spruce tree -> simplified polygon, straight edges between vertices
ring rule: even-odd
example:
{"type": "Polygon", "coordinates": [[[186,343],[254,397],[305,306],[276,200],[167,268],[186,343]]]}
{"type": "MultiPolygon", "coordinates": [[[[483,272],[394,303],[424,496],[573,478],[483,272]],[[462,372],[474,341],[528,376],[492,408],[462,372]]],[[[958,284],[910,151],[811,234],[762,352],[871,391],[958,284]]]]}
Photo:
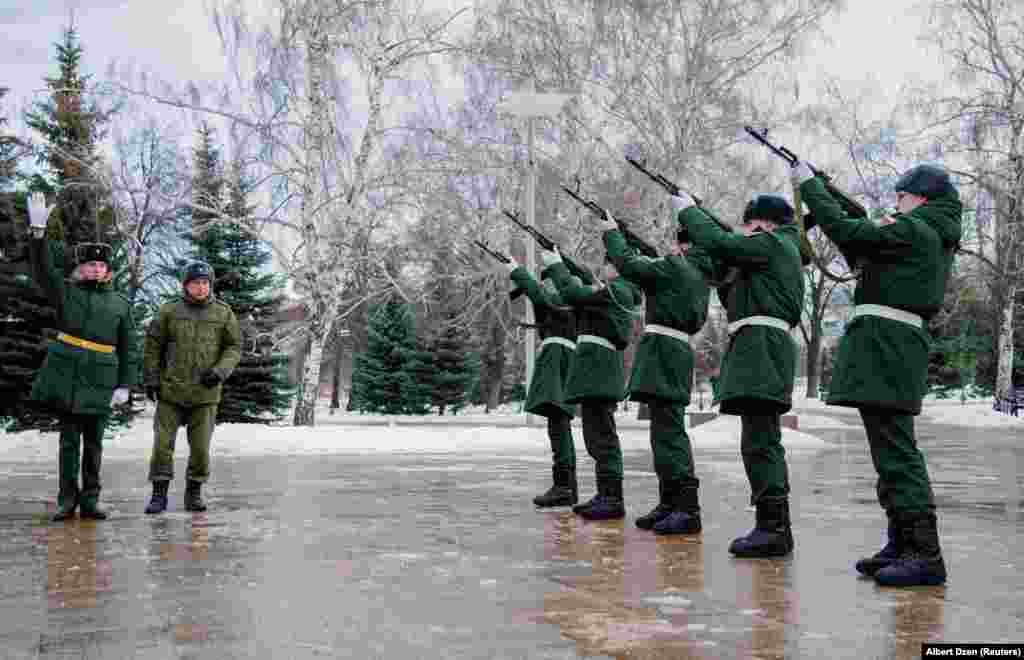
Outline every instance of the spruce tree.
{"type": "Polygon", "coordinates": [[[434,284],[430,297],[430,306],[433,311],[430,317],[431,332],[425,342],[431,355],[432,367],[430,373],[425,375],[423,384],[431,391],[431,402],[441,416],[448,407],[456,413],[466,405],[479,378],[481,361],[479,355],[473,351],[473,332],[464,319],[461,301],[465,300],[468,292],[459,286],[453,264],[458,263],[450,253],[440,250],[435,254],[432,265],[434,284]]]}
{"type": "Polygon", "coordinates": [[[430,369],[430,355],[421,349],[416,337],[412,312],[407,304],[392,299],[374,307],[370,312],[367,351],[356,356],[352,380],[352,408],[358,411],[392,414],[426,414],[430,404],[430,390],[423,380],[430,369]]]}
{"type": "Polygon", "coordinates": [[[57,77],[44,79],[52,94],[50,98],[35,102],[32,110],[25,113],[25,122],[43,138],[38,158],[46,175],[33,177],[30,189],[56,196],[56,208],[49,222],[56,225],[55,231],[71,246],[84,242],[111,241],[112,213],[103,190],[93,174],[101,160],[97,152],[97,145],[105,135],[104,128],[114,112],[104,112],[96,102],[87,100],[84,95],[91,76],[81,73],[81,61],[83,52],[75,27],[71,25],[64,29],[61,41],[56,44],[59,73],[57,77]]]}
{"type": "Polygon", "coordinates": [[[222,400],[218,409],[218,422],[253,423],[268,423],[281,420],[290,408],[294,390],[288,379],[289,355],[274,348],[274,318],[284,299],[282,277],[266,270],[273,257],[267,245],[235,225],[215,220],[219,212],[234,218],[247,218],[253,211],[247,200],[248,186],[241,165],[235,162],[225,176],[212,130],[205,124],[199,128],[199,143],[195,152],[193,184],[195,205],[213,210],[194,209],[191,216],[192,230],[189,235],[195,257],[210,264],[217,279],[213,290],[217,298],[229,305],[239,320],[243,340],[241,361],[223,386],[222,400]]]}

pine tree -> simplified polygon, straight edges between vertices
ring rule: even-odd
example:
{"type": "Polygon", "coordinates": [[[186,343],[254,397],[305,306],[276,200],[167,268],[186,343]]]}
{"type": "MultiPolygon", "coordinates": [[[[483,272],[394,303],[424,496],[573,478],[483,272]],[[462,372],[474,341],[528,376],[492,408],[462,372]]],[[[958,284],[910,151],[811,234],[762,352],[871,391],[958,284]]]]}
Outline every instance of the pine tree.
{"type": "Polygon", "coordinates": [[[52,94],[52,98],[32,104],[34,109],[25,113],[25,122],[43,137],[43,142],[38,159],[47,175],[33,177],[30,189],[56,195],[56,208],[50,220],[59,236],[72,246],[82,242],[111,241],[112,211],[103,191],[93,174],[100,161],[96,146],[104,136],[104,125],[108,123],[113,113],[103,111],[98,105],[83,98],[83,93],[91,77],[81,72],[82,49],[75,27],[71,25],[64,29],[62,42],[56,43],[59,76],[44,79],[52,94]]]}
{"type": "Polygon", "coordinates": [[[434,286],[430,296],[431,307],[434,311],[431,317],[430,326],[435,329],[426,342],[432,357],[432,371],[425,377],[423,385],[431,390],[431,402],[437,409],[439,415],[443,415],[446,408],[450,408],[456,413],[466,404],[480,375],[480,356],[473,351],[473,333],[461,317],[463,312],[460,302],[466,299],[466,291],[459,289],[452,266],[456,261],[451,254],[439,250],[434,256],[432,267],[434,286]]]}
{"type": "Polygon", "coordinates": [[[370,313],[367,351],[356,356],[352,382],[353,409],[360,411],[393,414],[426,414],[430,403],[429,387],[424,384],[424,375],[430,371],[431,356],[419,347],[415,332],[412,312],[407,304],[392,300],[375,306],[370,313]]]}
{"type": "MultiPolygon", "coordinates": [[[[239,364],[224,385],[222,399],[218,411],[218,422],[253,423],[268,423],[282,419],[290,407],[294,390],[288,380],[289,355],[275,349],[273,339],[274,317],[284,301],[282,277],[265,270],[272,258],[269,246],[236,226],[212,221],[216,213],[196,209],[192,213],[192,230],[189,235],[195,257],[210,264],[216,276],[215,295],[231,307],[239,321],[243,337],[242,355],[239,364]]],[[[242,218],[251,216],[252,208],[247,201],[248,187],[241,166],[236,162],[225,177],[212,130],[205,123],[199,130],[199,144],[195,152],[193,185],[196,205],[221,211],[229,217],[242,218]]]]}

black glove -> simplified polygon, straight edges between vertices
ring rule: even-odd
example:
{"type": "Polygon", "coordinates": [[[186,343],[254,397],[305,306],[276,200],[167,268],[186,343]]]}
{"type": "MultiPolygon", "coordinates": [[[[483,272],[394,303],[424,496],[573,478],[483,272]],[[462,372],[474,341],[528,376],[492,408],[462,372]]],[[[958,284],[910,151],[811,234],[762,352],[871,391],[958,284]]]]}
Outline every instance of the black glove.
{"type": "Polygon", "coordinates": [[[160,389],[160,385],[146,385],[145,388],[146,396],[149,400],[153,402],[157,402],[159,395],[160,389]]]}
{"type": "Polygon", "coordinates": [[[218,385],[222,382],[221,376],[213,369],[208,369],[201,374],[200,379],[201,384],[206,387],[214,387],[218,385]]]}

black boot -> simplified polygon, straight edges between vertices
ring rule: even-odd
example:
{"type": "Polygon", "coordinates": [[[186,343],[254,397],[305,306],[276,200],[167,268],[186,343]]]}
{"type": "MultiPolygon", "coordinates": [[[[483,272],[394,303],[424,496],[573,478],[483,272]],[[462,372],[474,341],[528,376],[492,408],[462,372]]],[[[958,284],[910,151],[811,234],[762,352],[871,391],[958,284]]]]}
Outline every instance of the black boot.
{"type": "Polygon", "coordinates": [[[672,512],[654,525],[653,530],[656,534],[696,534],[701,532],[702,528],[697,488],[692,486],[684,486],[674,483],[669,486],[674,490],[670,497],[672,512]]]}
{"type": "Polygon", "coordinates": [[[167,507],[167,494],[170,481],[165,480],[160,481],[153,481],[153,490],[150,502],[145,510],[145,514],[159,514],[164,512],[167,507]]]}
{"type": "Polygon", "coordinates": [[[666,490],[666,485],[664,481],[659,479],[659,502],[651,511],[635,520],[635,524],[638,528],[648,530],[653,529],[656,523],[668,516],[672,511],[672,505],[670,504],[669,495],[666,490]]]}
{"type": "Polygon", "coordinates": [[[568,506],[576,504],[578,500],[575,467],[552,466],[553,486],[545,493],[534,498],[533,501],[536,506],[544,508],[549,507],[568,506]]]}
{"type": "Polygon", "coordinates": [[[186,489],[184,500],[185,510],[191,512],[202,512],[207,510],[207,506],[201,495],[202,482],[187,480],[186,489]]]}
{"type": "Polygon", "coordinates": [[[87,508],[83,506],[80,511],[80,519],[106,520],[108,518],[108,514],[106,510],[102,509],[97,506],[87,508]]]}
{"type": "Polygon", "coordinates": [[[897,525],[900,536],[900,555],[896,560],[876,572],[874,578],[879,585],[900,587],[905,586],[940,585],[946,581],[947,575],[939,543],[935,513],[914,513],[899,515],[897,525]]]}
{"type": "Polygon", "coordinates": [[[71,499],[59,504],[54,514],[51,518],[51,521],[58,522],[70,519],[74,517],[78,505],[76,499],[71,499]]]}
{"type": "Polygon", "coordinates": [[[887,528],[887,543],[879,552],[872,556],[858,560],[855,565],[856,570],[860,573],[867,576],[874,576],[877,571],[891,564],[899,557],[901,550],[901,540],[898,526],[894,518],[890,516],[887,528]]]}
{"type": "Polygon", "coordinates": [[[756,504],[756,526],[748,535],[735,539],[729,547],[729,552],[738,557],[751,558],[782,557],[791,553],[794,547],[789,514],[788,499],[783,496],[773,498],[765,498],[756,504]]]}
{"type": "Polygon", "coordinates": [[[621,479],[598,479],[598,495],[594,498],[593,503],[590,507],[581,511],[580,515],[587,519],[594,520],[601,520],[620,519],[625,517],[625,511],[621,479]]]}

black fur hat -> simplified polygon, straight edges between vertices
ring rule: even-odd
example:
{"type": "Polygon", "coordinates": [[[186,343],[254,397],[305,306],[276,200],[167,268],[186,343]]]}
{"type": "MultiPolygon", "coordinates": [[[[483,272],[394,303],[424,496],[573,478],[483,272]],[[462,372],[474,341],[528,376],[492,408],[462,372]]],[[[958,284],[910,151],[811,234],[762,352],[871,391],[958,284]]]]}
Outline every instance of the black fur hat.
{"type": "Polygon", "coordinates": [[[894,192],[904,192],[921,196],[927,199],[933,199],[954,191],[949,175],[943,168],[933,165],[923,164],[911,168],[899,178],[894,186],[894,192]]]}
{"type": "Polygon", "coordinates": [[[97,261],[105,263],[109,266],[111,262],[112,249],[110,245],[103,243],[80,243],[74,246],[73,254],[73,258],[75,266],[92,261],[97,261]]]}
{"type": "Polygon", "coordinates": [[[779,225],[786,225],[793,222],[794,211],[791,205],[782,197],[775,195],[762,194],[757,196],[748,203],[744,211],[743,218],[744,223],[757,218],[773,222],[779,225]]]}

